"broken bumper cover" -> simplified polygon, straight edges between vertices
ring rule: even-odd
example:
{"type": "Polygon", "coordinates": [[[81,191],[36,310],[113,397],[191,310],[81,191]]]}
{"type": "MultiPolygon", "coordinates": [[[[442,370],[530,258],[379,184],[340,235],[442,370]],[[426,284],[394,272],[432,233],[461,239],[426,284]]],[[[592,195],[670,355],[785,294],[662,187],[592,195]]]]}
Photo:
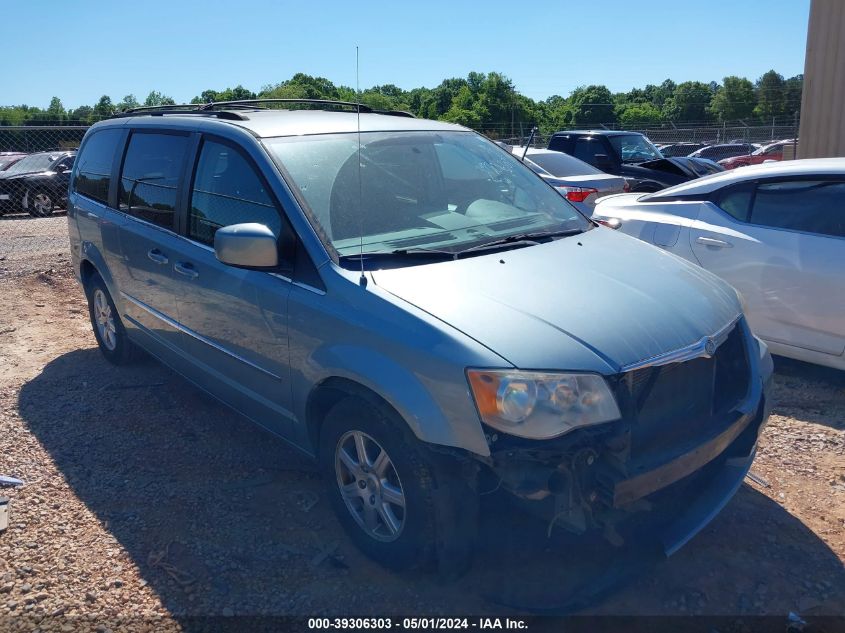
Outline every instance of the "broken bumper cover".
{"type": "Polygon", "coordinates": [[[622,468],[612,469],[607,447],[624,440],[624,434],[608,437],[582,438],[569,446],[558,444],[555,449],[543,451],[521,447],[494,454],[493,469],[505,488],[527,503],[525,508],[570,531],[581,532],[593,527],[616,533],[617,528],[635,539],[634,532],[645,525],[649,540],[656,538],[666,555],[672,555],[709,523],[736,493],[753,461],[759,435],[768,418],[771,400],[772,361],[765,343],[757,342],[751,365],[753,380],[746,398],[730,416],[721,418],[720,430],[661,463],[646,468],[628,460],[622,468]]]}

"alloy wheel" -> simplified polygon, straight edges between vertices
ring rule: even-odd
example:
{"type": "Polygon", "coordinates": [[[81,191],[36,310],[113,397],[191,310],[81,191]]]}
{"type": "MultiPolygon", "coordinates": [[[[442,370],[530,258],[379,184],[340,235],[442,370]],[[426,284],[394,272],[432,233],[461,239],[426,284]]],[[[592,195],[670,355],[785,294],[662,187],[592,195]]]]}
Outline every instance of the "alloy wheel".
{"type": "Polygon", "coordinates": [[[107,297],[100,288],[95,288],[93,296],[93,303],[95,324],[103,344],[109,351],[114,351],[117,346],[116,330],[114,317],[112,309],[107,297]]]}
{"type": "Polygon", "coordinates": [[[340,438],[335,449],[335,469],[338,487],[346,506],[359,526],[370,536],[379,541],[388,542],[396,540],[401,534],[405,524],[406,500],[403,488],[395,467],[386,450],[370,436],[360,431],[349,431],[340,438]]]}

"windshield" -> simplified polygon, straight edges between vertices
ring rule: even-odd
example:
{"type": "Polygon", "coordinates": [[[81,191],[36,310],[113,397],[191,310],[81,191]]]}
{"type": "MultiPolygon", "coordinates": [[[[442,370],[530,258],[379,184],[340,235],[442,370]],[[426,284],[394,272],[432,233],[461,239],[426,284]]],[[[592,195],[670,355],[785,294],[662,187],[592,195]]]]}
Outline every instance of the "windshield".
{"type": "Polygon", "coordinates": [[[515,158],[474,132],[400,132],[361,133],[360,170],[358,166],[358,134],[349,133],[276,138],[265,141],[272,155],[291,178],[310,209],[312,221],[318,223],[322,239],[327,239],[341,256],[357,256],[363,239],[364,253],[390,253],[407,249],[457,252],[478,244],[527,233],[554,231],[580,231],[589,228],[589,222],[557,192],[515,158]]]}
{"type": "Polygon", "coordinates": [[[10,167],[5,172],[6,174],[27,173],[31,173],[47,171],[58,156],[50,154],[33,154],[22,159],[10,167]]]}
{"type": "Polygon", "coordinates": [[[612,145],[621,158],[623,162],[642,162],[664,158],[659,150],[647,139],[643,136],[639,134],[628,134],[626,135],[609,135],[608,137],[612,145]]]}

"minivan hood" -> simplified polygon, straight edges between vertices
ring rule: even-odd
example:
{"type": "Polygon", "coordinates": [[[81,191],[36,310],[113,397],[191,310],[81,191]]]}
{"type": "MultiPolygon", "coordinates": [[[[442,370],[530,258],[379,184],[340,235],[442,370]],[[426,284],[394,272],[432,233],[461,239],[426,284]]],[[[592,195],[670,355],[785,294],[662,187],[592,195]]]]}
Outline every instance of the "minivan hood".
{"type": "Polygon", "coordinates": [[[453,261],[371,272],[372,280],[381,288],[427,312],[483,344],[514,366],[526,369],[564,369],[614,374],[627,365],[690,345],[705,336],[716,333],[740,314],[741,309],[733,288],[707,271],[629,236],[599,226],[582,234],[539,245],[453,261]]]}

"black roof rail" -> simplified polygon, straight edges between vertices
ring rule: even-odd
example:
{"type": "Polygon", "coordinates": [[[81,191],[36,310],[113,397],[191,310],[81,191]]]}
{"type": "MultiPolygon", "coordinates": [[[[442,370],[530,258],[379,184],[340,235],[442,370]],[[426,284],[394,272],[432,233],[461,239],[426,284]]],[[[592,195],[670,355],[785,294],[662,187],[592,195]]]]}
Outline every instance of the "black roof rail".
{"type": "Polygon", "coordinates": [[[156,106],[141,106],[121,111],[112,117],[117,118],[144,115],[158,116],[174,114],[191,114],[233,120],[245,120],[249,118],[237,111],[250,110],[267,110],[260,104],[301,104],[321,106],[327,109],[340,107],[362,112],[404,117],[415,118],[413,114],[406,111],[376,110],[364,104],[337,100],[286,98],[269,98],[263,99],[238,100],[211,102],[203,104],[180,104],[156,106]]]}
{"type": "MultiPolygon", "coordinates": [[[[182,104],[178,105],[148,106],[126,109],[112,116],[112,118],[120,118],[137,116],[141,115],[160,116],[172,114],[190,114],[213,117],[231,120],[245,120],[248,118],[236,112],[232,111],[209,111],[203,110],[202,104],[182,104]]],[[[234,110],[243,108],[231,108],[234,110]]]]}
{"type": "Polygon", "coordinates": [[[232,106],[250,106],[254,107],[264,103],[293,104],[303,104],[325,106],[344,107],[356,110],[360,109],[362,113],[372,113],[373,109],[365,104],[336,100],[313,99],[307,98],[265,98],[261,99],[256,99],[212,102],[205,104],[200,108],[203,110],[211,110],[218,107],[228,108],[232,106]]]}

